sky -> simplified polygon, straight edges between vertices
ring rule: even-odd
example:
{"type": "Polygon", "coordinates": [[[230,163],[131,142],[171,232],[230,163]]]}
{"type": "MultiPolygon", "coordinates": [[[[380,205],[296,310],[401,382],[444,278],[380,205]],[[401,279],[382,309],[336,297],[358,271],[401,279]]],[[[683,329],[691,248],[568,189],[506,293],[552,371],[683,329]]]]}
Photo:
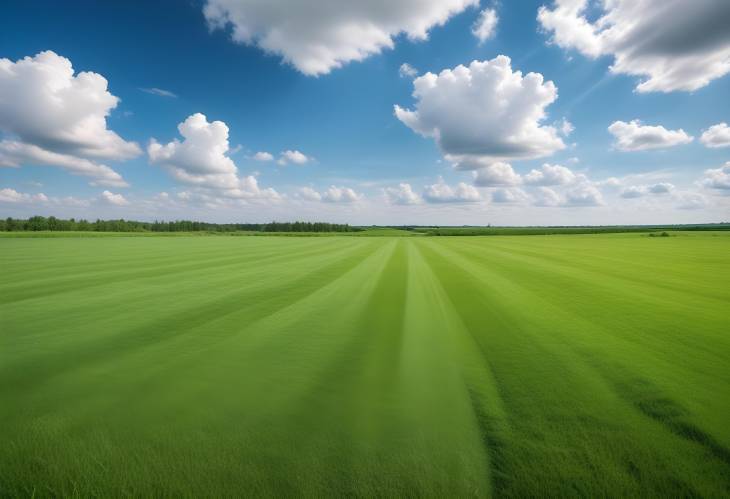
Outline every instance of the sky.
{"type": "Polygon", "coordinates": [[[54,215],[60,217],[153,220],[193,219],[216,222],[325,221],[365,225],[544,225],[730,222],[730,2],[726,0],[555,0],[507,2],[468,0],[308,0],[234,0],[126,2],[4,1],[0,18],[0,216],[54,215]]]}

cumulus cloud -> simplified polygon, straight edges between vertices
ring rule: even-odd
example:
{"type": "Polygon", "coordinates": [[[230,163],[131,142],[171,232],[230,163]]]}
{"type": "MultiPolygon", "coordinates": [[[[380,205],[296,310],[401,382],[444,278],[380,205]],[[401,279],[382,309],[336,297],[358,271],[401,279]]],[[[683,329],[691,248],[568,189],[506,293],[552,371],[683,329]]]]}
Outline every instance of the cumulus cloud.
{"type": "Polygon", "coordinates": [[[388,187],[383,190],[388,200],[391,204],[408,205],[416,204],[421,201],[420,197],[413,191],[411,185],[407,183],[401,183],[396,187],[388,187]]]}
{"type": "Polygon", "coordinates": [[[254,160],[259,161],[266,162],[273,161],[274,158],[272,154],[268,152],[262,151],[258,151],[260,152],[255,153],[253,157],[254,160]]]}
{"type": "MultiPolygon", "coordinates": [[[[106,202],[106,196],[103,194],[97,198],[83,199],[71,196],[61,197],[51,197],[41,193],[32,194],[17,191],[11,188],[0,189],[0,203],[20,205],[37,205],[59,207],[84,208],[91,206],[92,202],[106,202]]],[[[122,195],[113,194],[106,190],[112,201],[119,201],[124,199],[122,195]]],[[[125,202],[118,202],[119,205],[126,204],[126,199],[125,202]]]]}
{"type": "Polygon", "coordinates": [[[713,148],[717,148],[730,147],[730,127],[724,122],[719,123],[710,127],[702,133],[700,140],[706,147],[713,148]]]}
{"type": "Polygon", "coordinates": [[[119,206],[124,206],[129,205],[129,201],[121,194],[113,193],[105,189],[101,194],[99,199],[103,202],[110,205],[119,206]]]}
{"type": "Polygon", "coordinates": [[[499,19],[495,9],[489,8],[481,11],[476,21],[472,27],[472,34],[478,39],[480,44],[485,42],[495,36],[498,22],[499,19]]]}
{"type": "MultiPolygon", "coordinates": [[[[602,183],[591,182],[585,175],[575,173],[566,167],[560,165],[544,164],[538,169],[532,169],[528,174],[521,176],[515,172],[509,164],[497,162],[473,172],[474,184],[481,187],[501,187],[492,191],[492,203],[517,203],[532,200],[534,205],[549,207],[561,207],[600,206],[605,204],[602,194],[598,188],[602,183]],[[527,191],[514,187],[519,185],[526,186],[527,191]],[[560,191],[556,191],[551,187],[561,187],[560,191]]],[[[657,184],[653,186],[644,186],[642,193],[649,192],[649,189],[661,189],[664,185],[657,184]]],[[[443,188],[443,181],[436,186],[443,188]]]]}
{"type": "Polygon", "coordinates": [[[518,185],[522,181],[520,177],[512,168],[509,164],[501,162],[496,162],[473,172],[474,184],[478,186],[507,186],[518,185]]]}
{"type": "Polygon", "coordinates": [[[0,202],[5,203],[25,203],[44,202],[48,202],[49,198],[43,193],[34,194],[22,193],[10,188],[0,189],[0,202]]]}
{"type": "Polygon", "coordinates": [[[125,187],[129,185],[120,174],[107,166],[90,160],[71,155],[54,152],[29,143],[9,140],[2,140],[0,144],[0,166],[11,167],[19,167],[23,165],[38,165],[59,167],[73,174],[92,178],[91,185],[118,187],[125,187]]]}
{"type": "Polygon", "coordinates": [[[603,197],[601,193],[596,186],[588,182],[583,182],[567,190],[563,196],[559,195],[553,188],[542,186],[538,187],[533,196],[535,206],[552,207],[588,207],[601,206],[605,204],[603,197]]]}
{"type": "Polygon", "coordinates": [[[430,203],[457,203],[476,202],[481,200],[481,196],[479,192],[475,187],[462,182],[458,183],[454,188],[445,183],[445,181],[440,176],[437,183],[427,186],[423,193],[423,198],[430,203]]]}
{"type": "Polygon", "coordinates": [[[468,67],[460,65],[453,69],[446,69],[437,75],[429,72],[415,79],[413,95],[416,101],[414,110],[394,106],[396,117],[415,132],[425,137],[433,138],[447,159],[463,169],[476,169],[498,162],[543,157],[566,147],[554,127],[541,124],[545,116],[545,108],[557,99],[557,89],[551,81],[544,82],[542,75],[535,73],[523,74],[519,71],[513,71],[509,57],[501,55],[489,61],[473,61],[468,67]]]}
{"type": "Polygon", "coordinates": [[[538,12],[538,19],[543,29],[551,35],[551,42],[565,49],[574,49],[591,58],[607,55],[613,58],[611,72],[643,77],[637,87],[638,92],[693,91],[730,72],[730,9],[728,0],[698,0],[689,4],[684,0],[617,0],[598,2],[583,0],[556,0],[551,8],[542,5],[538,12]],[[593,21],[589,20],[587,13],[599,8],[599,16],[593,21]]]}
{"type": "Polygon", "coordinates": [[[232,198],[251,199],[259,198],[278,199],[280,195],[272,189],[261,189],[254,176],[239,177],[236,165],[229,155],[228,126],[222,121],[208,122],[206,116],[200,113],[195,113],[178,125],[178,130],[184,141],[176,139],[166,144],[160,144],[153,137],[148,147],[148,155],[151,163],[162,166],[178,181],[193,186],[214,191],[220,196],[232,198]]]}
{"type": "Polygon", "coordinates": [[[306,201],[332,203],[354,203],[365,199],[363,195],[348,187],[332,185],[321,193],[310,187],[302,187],[296,190],[296,197],[306,201]]]}
{"type": "Polygon", "coordinates": [[[399,68],[399,76],[402,78],[415,78],[418,74],[418,70],[414,67],[408,63],[403,63],[399,68]]]}
{"type": "Polygon", "coordinates": [[[548,187],[539,187],[534,194],[534,203],[536,206],[549,207],[555,207],[560,206],[563,202],[559,195],[552,189],[548,187]]]}
{"type": "Polygon", "coordinates": [[[281,153],[279,158],[277,162],[280,165],[285,165],[291,163],[298,165],[302,165],[308,163],[311,159],[304,154],[297,150],[286,150],[281,153]]]}
{"type": "Polygon", "coordinates": [[[730,161],[727,162],[721,167],[717,169],[711,169],[705,170],[703,177],[700,180],[700,184],[706,188],[717,189],[725,191],[730,191],[730,161]]]}
{"type": "Polygon", "coordinates": [[[590,184],[582,184],[566,192],[565,200],[563,204],[566,206],[600,206],[605,204],[601,192],[594,186],[590,184]]]}
{"type": "Polygon", "coordinates": [[[393,48],[395,37],[404,33],[410,40],[426,40],[431,27],[442,25],[451,17],[468,7],[478,4],[478,0],[401,0],[393,2],[378,2],[354,0],[331,1],[327,0],[313,0],[309,1],[291,0],[259,1],[255,0],[207,0],[203,13],[212,29],[229,29],[234,42],[256,45],[266,52],[281,55],[285,61],[306,75],[325,74],[352,61],[360,61],[387,48],[393,48]]]}
{"type": "Polygon", "coordinates": [[[298,189],[297,196],[302,199],[309,201],[321,201],[322,197],[320,193],[310,187],[303,187],[298,189]]]}
{"type": "Polygon", "coordinates": [[[500,203],[511,204],[523,202],[527,199],[527,195],[522,189],[516,188],[501,188],[497,189],[492,192],[492,203],[500,203]]]}
{"type": "Polygon", "coordinates": [[[525,183],[533,185],[549,186],[566,185],[575,182],[578,177],[569,168],[559,165],[553,165],[546,163],[539,169],[532,169],[524,178],[525,183]]]}
{"type": "Polygon", "coordinates": [[[669,193],[676,187],[672,184],[667,182],[661,182],[648,186],[648,192],[652,194],[664,194],[669,193]]]}
{"type": "Polygon", "coordinates": [[[608,130],[616,139],[614,146],[621,151],[638,151],[642,150],[666,148],[690,143],[694,139],[681,129],[675,130],[668,130],[662,126],[658,126],[642,125],[641,120],[633,120],[628,123],[621,121],[616,121],[609,126],[608,130]]]}
{"type": "Polygon", "coordinates": [[[620,195],[623,198],[631,199],[632,198],[637,198],[652,194],[654,195],[658,195],[670,193],[675,187],[672,183],[662,182],[650,185],[635,185],[629,186],[623,189],[620,195]]]}
{"type": "Polygon", "coordinates": [[[354,191],[353,189],[346,187],[340,187],[332,185],[322,193],[322,201],[332,203],[353,203],[361,200],[362,196],[354,191]]]}
{"type": "Polygon", "coordinates": [[[182,142],[176,139],[164,145],[159,143],[153,138],[148,147],[148,154],[153,164],[160,164],[168,167],[174,177],[189,184],[222,189],[227,188],[232,189],[238,187],[237,169],[232,159],[227,156],[229,149],[228,135],[229,130],[226,124],[221,121],[208,122],[206,116],[200,113],[195,113],[178,125],[178,130],[184,139],[182,142]]]}
{"type": "Polygon", "coordinates": [[[126,141],[107,127],[106,118],[120,101],[107,90],[107,80],[99,74],[91,72],[75,73],[70,60],[51,51],[44,51],[33,57],[26,57],[15,62],[4,58],[0,62],[0,131],[13,137],[12,140],[3,140],[0,150],[0,165],[18,166],[27,162],[46,165],[57,165],[70,171],[118,186],[125,184],[121,177],[106,166],[99,164],[97,160],[125,160],[141,155],[141,148],[135,143],[126,141]]]}
{"type": "Polygon", "coordinates": [[[629,199],[643,197],[646,193],[646,188],[643,186],[629,186],[624,189],[621,193],[621,197],[629,199]]]}

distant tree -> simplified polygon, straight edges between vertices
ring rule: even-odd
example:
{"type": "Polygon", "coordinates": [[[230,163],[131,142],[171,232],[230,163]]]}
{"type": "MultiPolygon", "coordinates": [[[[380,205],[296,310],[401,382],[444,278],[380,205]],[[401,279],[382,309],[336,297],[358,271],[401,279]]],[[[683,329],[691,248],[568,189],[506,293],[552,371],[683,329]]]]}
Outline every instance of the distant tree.
{"type": "Polygon", "coordinates": [[[267,224],[217,224],[188,220],[143,222],[120,219],[104,220],[100,219],[90,222],[84,219],[76,220],[72,218],[67,220],[54,217],[33,216],[26,220],[19,220],[9,217],[1,222],[0,230],[7,231],[40,231],[44,230],[57,231],[136,232],[194,232],[198,231],[219,232],[252,231],[275,232],[348,232],[362,230],[345,224],[334,224],[319,222],[278,222],[274,221],[267,224]]]}
{"type": "Polygon", "coordinates": [[[28,219],[26,223],[27,230],[34,231],[42,231],[49,230],[49,226],[48,221],[45,217],[39,216],[33,216],[28,219]]]}

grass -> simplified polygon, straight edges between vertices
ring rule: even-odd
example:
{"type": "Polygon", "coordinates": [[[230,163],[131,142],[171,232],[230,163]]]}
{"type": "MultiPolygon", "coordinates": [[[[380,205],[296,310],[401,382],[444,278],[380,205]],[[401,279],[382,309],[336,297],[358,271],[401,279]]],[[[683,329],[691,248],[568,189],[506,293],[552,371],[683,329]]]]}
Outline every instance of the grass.
{"type": "Polygon", "coordinates": [[[730,487],[730,233],[677,233],[664,239],[641,234],[567,235],[548,237],[348,237],[2,238],[0,247],[0,496],[333,496],[728,496],[730,487]]]}

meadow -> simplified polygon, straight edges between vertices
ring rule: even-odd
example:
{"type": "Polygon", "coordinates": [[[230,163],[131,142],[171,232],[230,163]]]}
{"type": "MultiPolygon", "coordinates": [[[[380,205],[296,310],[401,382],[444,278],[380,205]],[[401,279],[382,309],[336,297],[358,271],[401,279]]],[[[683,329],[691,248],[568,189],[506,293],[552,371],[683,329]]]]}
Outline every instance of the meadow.
{"type": "Polygon", "coordinates": [[[730,479],[730,232],[677,232],[668,237],[650,237],[643,233],[482,237],[126,237],[3,237],[0,245],[0,496],[333,496],[523,497],[528,496],[729,496],[730,479]]]}

